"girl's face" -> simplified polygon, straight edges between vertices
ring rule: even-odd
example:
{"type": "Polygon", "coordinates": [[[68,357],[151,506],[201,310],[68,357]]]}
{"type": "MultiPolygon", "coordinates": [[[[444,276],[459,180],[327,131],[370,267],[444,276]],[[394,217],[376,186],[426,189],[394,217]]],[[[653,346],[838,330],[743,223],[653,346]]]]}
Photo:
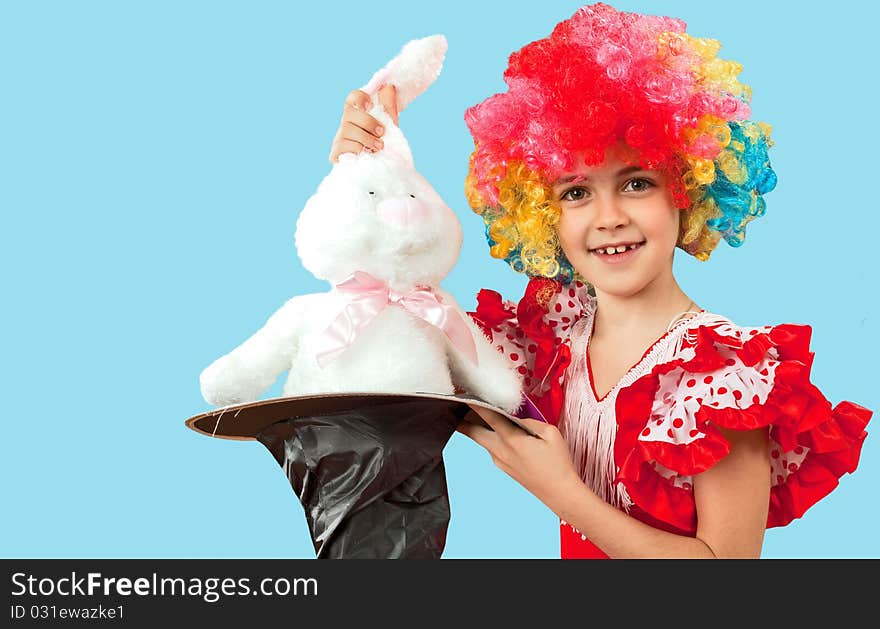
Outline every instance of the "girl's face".
{"type": "Polygon", "coordinates": [[[553,193],[562,208],[557,230],[560,246],[575,269],[600,292],[625,297],[637,294],[663,276],[671,277],[673,255],[679,232],[680,210],[674,206],[664,178],[659,172],[644,170],[621,161],[610,149],[602,166],[582,167],[579,171],[565,174],[553,185],[553,193]]]}

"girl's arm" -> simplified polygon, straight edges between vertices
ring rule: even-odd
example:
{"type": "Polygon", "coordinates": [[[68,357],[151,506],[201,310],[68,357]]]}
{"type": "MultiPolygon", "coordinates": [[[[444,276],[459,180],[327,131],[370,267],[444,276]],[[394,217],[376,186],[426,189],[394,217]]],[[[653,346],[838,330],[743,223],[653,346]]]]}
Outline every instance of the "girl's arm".
{"type": "Polygon", "coordinates": [[[465,421],[458,429],[489,451],[494,463],[532,493],[563,520],[576,528],[611,558],[756,558],[760,556],[769,505],[770,481],[767,431],[763,429],[745,432],[720,429],[731,445],[730,454],[713,467],[694,477],[694,489],[698,519],[696,537],[677,535],[650,526],[608,504],[597,496],[581,481],[571,461],[567,446],[557,428],[539,421],[525,420],[538,436],[534,438],[513,425],[504,417],[487,409],[472,407],[495,431],[465,421]]]}

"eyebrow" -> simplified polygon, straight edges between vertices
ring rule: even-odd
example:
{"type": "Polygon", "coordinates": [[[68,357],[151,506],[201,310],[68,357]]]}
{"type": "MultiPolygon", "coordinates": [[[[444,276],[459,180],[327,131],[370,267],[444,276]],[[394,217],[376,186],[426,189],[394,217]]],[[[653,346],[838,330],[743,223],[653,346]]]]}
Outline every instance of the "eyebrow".
{"type": "MultiPolygon", "coordinates": [[[[559,179],[552,184],[553,187],[564,184],[574,182],[574,181],[589,180],[589,177],[579,174],[568,176],[559,179]]],[[[623,168],[616,173],[614,177],[619,177],[630,173],[645,170],[639,166],[629,166],[623,168]]]]}

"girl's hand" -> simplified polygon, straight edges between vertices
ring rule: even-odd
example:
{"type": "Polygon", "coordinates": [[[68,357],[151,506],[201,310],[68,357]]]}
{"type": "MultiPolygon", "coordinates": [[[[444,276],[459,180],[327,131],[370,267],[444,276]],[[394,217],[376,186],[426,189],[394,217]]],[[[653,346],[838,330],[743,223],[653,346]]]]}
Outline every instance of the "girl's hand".
{"type": "MultiPolygon", "coordinates": [[[[332,144],[329,159],[331,163],[336,163],[340,154],[349,152],[357,154],[363,150],[374,152],[380,150],[383,146],[381,138],[385,131],[380,122],[366,112],[373,106],[369,95],[360,90],[354,90],[347,97],[344,105],[342,117],[339,128],[332,144]]],[[[379,100],[397,125],[398,119],[396,88],[392,85],[388,85],[381,88],[378,93],[379,100]]]]}
{"type": "Polygon", "coordinates": [[[573,465],[568,448],[558,429],[554,426],[537,420],[527,419],[520,420],[536,437],[529,434],[498,413],[472,404],[471,409],[479,415],[493,430],[464,421],[458,426],[457,431],[468,436],[488,451],[494,464],[510,476],[556,513],[565,504],[567,495],[575,487],[583,488],[583,484],[573,465]]]}

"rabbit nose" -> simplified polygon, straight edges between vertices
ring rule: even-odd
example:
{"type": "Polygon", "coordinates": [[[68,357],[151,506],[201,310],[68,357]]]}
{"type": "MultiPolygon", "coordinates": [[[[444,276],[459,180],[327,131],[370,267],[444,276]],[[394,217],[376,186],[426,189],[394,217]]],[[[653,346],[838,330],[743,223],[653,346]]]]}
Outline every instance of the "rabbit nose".
{"type": "Polygon", "coordinates": [[[410,196],[402,196],[383,200],[377,204],[376,209],[377,215],[383,220],[388,223],[401,226],[410,225],[424,221],[428,216],[428,210],[425,204],[417,199],[410,196]]]}

